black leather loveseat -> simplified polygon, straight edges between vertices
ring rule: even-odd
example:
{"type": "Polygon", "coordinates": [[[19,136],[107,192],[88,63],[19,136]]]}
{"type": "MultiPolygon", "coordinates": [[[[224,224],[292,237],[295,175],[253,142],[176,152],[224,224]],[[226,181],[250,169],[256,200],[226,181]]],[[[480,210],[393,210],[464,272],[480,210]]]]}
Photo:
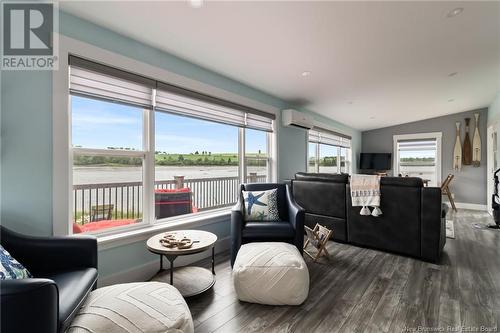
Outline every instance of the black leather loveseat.
{"type": "Polygon", "coordinates": [[[296,202],[306,210],[306,225],[312,226],[317,222],[332,228],[338,240],[345,241],[352,244],[374,248],[402,254],[434,262],[438,261],[445,244],[445,224],[446,206],[442,205],[440,188],[434,187],[424,187],[421,178],[381,177],[381,208],[383,215],[378,217],[368,216],[363,216],[359,214],[361,207],[352,207],[348,179],[346,175],[329,175],[298,173],[292,183],[293,192],[296,202]]]}
{"type": "Polygon", "coordinates": [[[0,227],[0,233],[1,244],[11,255],[28,269],[34,278],[1,281],[0,285],[1,313],[1,333],[10,333],[39,332],[48,333],[64,332],[71,322],[77,311],[97,282],[97,242],[95,237],[90,236],[68,237],[32,237],[19,234],[4,227],[0,227]]]}
{"type": "Polygon", "coordinates": [[[297,173],[292,183],[294,198],[298,204],[306,210],[305,217],[305,225],[312,228],[318,223],[334,230],[333,239],[337,241],[347,242],[347,222],[346,197],[347,185],[349,180],[347,174],[328,174],[320,173],[316,174],[310,173],[297,173]]]}

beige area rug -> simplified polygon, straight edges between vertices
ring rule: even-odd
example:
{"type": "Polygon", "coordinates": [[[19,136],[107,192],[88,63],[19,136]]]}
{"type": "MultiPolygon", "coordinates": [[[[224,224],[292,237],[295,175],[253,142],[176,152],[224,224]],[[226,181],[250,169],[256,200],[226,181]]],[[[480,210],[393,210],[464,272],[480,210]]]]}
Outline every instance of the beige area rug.
{"type": "Polygon", "coordinates": [[[449,238],[454,239],[455,237],[454,225],[454,221],[452,220],[446,220],[446,237],[449,238]]]}

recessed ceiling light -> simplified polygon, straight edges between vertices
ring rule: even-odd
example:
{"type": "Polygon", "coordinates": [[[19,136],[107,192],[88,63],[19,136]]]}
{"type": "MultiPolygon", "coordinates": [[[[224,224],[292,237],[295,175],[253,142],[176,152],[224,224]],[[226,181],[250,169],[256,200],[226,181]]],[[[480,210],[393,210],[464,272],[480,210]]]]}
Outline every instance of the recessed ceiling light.
{"type": "Polygon", "coordinates": [[[449,12],[448,12],[447,16],[448,18],[452,18],[460,14],[464,11],[464,8],[459,7],[454,9],[449,12]]]}
{"type": "Polygon", "coordinates": [[[450,77],[452,77],[457,75],[459,73],[457,72],[453,72],[447,75],[450,77]]]}
{"type": "Polygon", "coordinates": [[[351,101],[346,102],[350,105],[351,105],[355,102],[351,101]]]}
{"type": "Polygon", "coordinates": [[[311,72],[309,71],[303,71],[301,74],[302,77],[307,77],[311,75],[311,72]]]}
{"type": "Polygon", "coordinates": [[[191,6],[191,7],[196,8],[201,8],[203,6],[204,2],[203,0],[189,0],[189,2],[191,6]]]}
{"type": "Polygon", "coordinates": [[[455,100],[453,99],[449,99],[448,102],[453,102],[455,100]]]}
{"type": "Polygon", "coordinates": [[[371,119],[373,119],[371,120],[375,119],[375,116],[371,116],[371,117],[368,118],[371,119]]]}

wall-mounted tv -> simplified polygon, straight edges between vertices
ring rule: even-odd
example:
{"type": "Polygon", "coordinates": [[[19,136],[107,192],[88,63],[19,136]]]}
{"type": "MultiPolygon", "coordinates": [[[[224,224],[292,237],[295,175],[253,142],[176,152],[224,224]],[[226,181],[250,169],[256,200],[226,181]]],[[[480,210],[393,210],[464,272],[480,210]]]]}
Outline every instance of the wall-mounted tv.
{"type": "Polygon", "coordinates": [[[379,171],[386,170],[391,170],[391,153],[360,153],[360,162],[359,169],[364,169],[381,170],[379,171]]]}

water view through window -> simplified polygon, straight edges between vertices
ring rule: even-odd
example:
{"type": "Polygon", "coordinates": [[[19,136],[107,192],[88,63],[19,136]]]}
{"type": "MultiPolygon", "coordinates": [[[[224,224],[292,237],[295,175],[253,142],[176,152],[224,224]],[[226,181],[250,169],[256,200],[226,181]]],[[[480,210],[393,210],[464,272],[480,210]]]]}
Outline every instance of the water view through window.
{"type": "Polygon", "coordinates": [[[426,139],[427,140],[399,141],[398,144],[398,175],[406,177],[419,177],[426,181],[429,186],[439,186],[437,176],[437,151],[436,140],[426,139]]]}
{"type": "Polygon", "coordinates": [[[156,184],[155,193],[155,217],[159,219],[226,206],[235,202],[237,185],[239,184],[238,171],[239,162],[238,153],[239,128],[233,126],[160,112],[155,112],[155,180],[156,184]]]}
{"type": "Polygon", "coordinates": [[[143,143],[143,109],[131,106],[76,96],[72,96],[71,100],[72,112],[72,137],[73,147],[77,148],[73,153],[73,215],[73,233],[94,232],[141,222],[143,217],[143,166],[144,160],[141,154],[143,143]]]}
{"type": "Polygon", "coordinates": [[[308,164],[307,168],[308,172],[333,173],[349,173],[350,169],[349,163],[350,155],[350,148],[323,144],[312,142],[308,142],[308,164]]]}
{"type": "Polygon", "coordinates": [[[269,133],[262,131],[250,129],[158,111],[145,110],[139,107],[76,96],[71,97],[73,160],[73,209],[72,220],[74,233],[87,232],[99,232],[106,229],[144,222],[144,209],[149,196],[144,192],[145,172],[147,163],[147,136],[145,132],[148,112],[154,113],[154,189],[154,210],[150,216],[156,220],[230,206],[236,202],[239,185],[242,179],[248,182],[265,182],[268,178],[269,156],[268,147],[269,133]],[[245,142],[244,169],[238,152],[243,137],[245,142]]]}

